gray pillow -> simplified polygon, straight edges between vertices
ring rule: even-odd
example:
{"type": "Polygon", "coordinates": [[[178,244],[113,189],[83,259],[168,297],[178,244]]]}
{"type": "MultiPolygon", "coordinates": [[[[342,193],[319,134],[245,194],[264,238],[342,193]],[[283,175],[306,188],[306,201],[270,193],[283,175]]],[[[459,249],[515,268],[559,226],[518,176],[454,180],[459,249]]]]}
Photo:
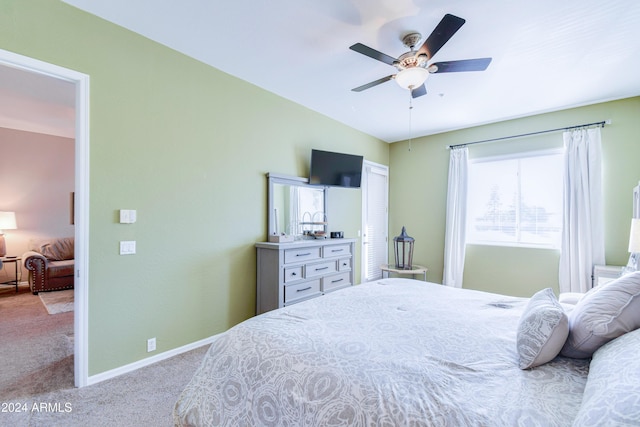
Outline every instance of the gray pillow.
{"type": "Polygon", "coordinates": [[[517,333],[517,350],[519,357],[519,368],[526,369],[541,365],[550,361],[558,355],[567,338],[569,332],[567,315],[555,296],[551,288],[546,288],[533,295],[529,301],[519,321],[517,333]]]}
{"type": "Polygon", "coordinates": [[[588,358],[601,346],[617,337],[640,327],[640,272],[633,272],[591,290],[579,301],[569,315],[569,336],[561,352],[563,356],[578,358],[588,358]]]}
{"type": "Polygon", "coordinates": [[[594,353],[592,359],[580,409],[573,423],[574,427],[619,426],[628,426],[640,424],[640,375],[640,358],[637,353],[640,348],[640,329],[626,334],[604,345],[594,353]]]}

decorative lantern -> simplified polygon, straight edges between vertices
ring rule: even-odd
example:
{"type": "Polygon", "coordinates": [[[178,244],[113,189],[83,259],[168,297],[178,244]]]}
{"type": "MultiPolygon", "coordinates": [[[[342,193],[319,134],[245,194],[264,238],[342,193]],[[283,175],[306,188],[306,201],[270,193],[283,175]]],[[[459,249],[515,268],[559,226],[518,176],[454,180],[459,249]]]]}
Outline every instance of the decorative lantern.
{"type": "Polygon", "coordinates": [[[412,270],[412,264],[413,250],[415,239],[407,235],[404,225],[402,228],[401,234],[393,239],[394,241],[395,265],[396,269],[412,270]]]}

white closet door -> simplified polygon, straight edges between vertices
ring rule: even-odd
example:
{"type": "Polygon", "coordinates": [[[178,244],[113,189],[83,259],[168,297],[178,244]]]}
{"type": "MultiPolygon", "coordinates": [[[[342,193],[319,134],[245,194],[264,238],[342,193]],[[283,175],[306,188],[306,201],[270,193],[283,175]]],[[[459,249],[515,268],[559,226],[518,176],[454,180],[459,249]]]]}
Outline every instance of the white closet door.
{"type": "Polygon", "coordinates": [[[362,211],[363,215],[362,255],[361,282],[375,280],[382,277],[380,266],[388,262],[388,167],[371,162],[365,161],[363,167],[362,197],[363,201],[362,211]]]}

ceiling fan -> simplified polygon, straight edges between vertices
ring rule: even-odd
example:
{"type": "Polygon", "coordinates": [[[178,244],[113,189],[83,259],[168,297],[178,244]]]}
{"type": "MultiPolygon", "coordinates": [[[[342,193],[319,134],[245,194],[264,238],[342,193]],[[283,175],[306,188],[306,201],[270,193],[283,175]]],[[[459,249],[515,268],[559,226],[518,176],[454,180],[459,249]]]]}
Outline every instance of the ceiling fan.
{"type": "Polygon", "coordinates": [[[396,59],[360,43],[353,44],[350,49],[369,57],[393,66],[397,69],[398,73],[390,75],[355,88],[351,91],[360,92],[393,79],[402,87],[411,91],[411,97],[416,98],[426,94],[425,81],[430,74],[453,72],[474,71],[484,71],[491,62],[491,58],[482,58],[442,62],[428,63],[440,49],[462,26],[466,21],[459,17],[447,13],[418,50],[414,50],[415,46],[421,39],[421,34],[416,32],[407,33],[402,39],[404,45],[411,50],[403,54],[396,59]]]}

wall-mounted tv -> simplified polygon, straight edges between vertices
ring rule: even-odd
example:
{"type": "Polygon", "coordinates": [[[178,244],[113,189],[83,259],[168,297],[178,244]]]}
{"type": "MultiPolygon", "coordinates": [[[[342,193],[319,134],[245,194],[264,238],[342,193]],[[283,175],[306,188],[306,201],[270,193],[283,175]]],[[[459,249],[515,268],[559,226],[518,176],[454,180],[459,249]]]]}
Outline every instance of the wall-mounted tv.
{"type": "Polygon", "coordinates": [[[309,183],[313,185],[334,186],[352,188],[360,188],[361,182],[363,160],[363,156],[354,155],[331,152],[312,149],[310,168],[310,178],[309,183]]]}

